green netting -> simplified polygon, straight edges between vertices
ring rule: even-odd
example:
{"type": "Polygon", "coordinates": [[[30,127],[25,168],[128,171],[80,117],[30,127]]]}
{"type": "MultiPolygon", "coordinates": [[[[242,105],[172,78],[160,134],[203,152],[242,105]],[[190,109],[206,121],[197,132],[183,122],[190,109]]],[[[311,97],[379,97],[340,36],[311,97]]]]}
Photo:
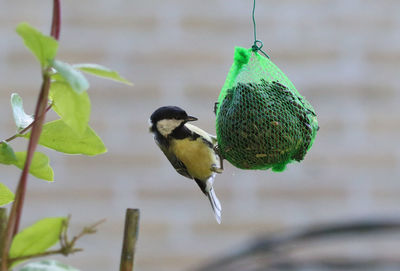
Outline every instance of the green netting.
{"type": "Polygon", "coordinates": [[[267,58],[252,50],[236,47],[234,61],[218,99],[217,110],[216,129],[220,154],[236,167],[244,169],[271,169],[275,171],[283,171],[288,163],[295,161],[301,161],[312,145],[318,129],[318,124],[314,110],[310,104],[301,96],[292,83],[280,69],[267,58]]]}

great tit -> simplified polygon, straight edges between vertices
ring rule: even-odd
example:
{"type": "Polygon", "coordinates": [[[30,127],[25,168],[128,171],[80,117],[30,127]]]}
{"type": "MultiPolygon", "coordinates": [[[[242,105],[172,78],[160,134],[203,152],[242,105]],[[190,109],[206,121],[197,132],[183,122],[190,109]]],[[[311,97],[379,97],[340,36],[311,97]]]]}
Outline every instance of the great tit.
{"type": "Polygon", "coordinates": [[[202,191],[208,198],[211,204],[216,219],[219,224],[221,223],[221,205],[213,189],[213,184],[216,173],[222,173],[222,159],[217,153],[217,139],[203,130],[186,122],[197,121],[197,118],[190,116],[181,108],[174,106],[165,106],[157,109],[150,117],[150,130],[154,135],[154,140],[163,152],[177,172],[186,177],[195,181],[202,191]]]}

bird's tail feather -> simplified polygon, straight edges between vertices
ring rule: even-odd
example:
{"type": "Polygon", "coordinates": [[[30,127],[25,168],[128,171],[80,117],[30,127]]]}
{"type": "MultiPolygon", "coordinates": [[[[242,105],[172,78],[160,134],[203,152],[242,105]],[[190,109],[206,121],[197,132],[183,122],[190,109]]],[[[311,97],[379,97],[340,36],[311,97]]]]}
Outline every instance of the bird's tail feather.
{"type": "Polygon", "coordinates": [[[221,216],[222,208],[220,202],[217,197],[215,193],[213,188],[211,187],[207,194],[209,200],[211,204],[212,209],[215,217],[219,225],[220,223],[221,225],[221,216]]]}

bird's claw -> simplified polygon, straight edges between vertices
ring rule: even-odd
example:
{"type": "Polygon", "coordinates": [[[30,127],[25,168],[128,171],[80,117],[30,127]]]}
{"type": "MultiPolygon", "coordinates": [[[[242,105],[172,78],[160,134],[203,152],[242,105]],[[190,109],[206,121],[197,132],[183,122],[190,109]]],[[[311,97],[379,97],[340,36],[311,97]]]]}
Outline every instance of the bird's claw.
{"type": "Polygon", "coordinates": [[[222,173],[223,167],[223,159],[224,159],[221,154],[221,152],[218,145],[216,145],[218,144],[214,145],[213,149],[216,154],[218,155],[220,162],[220,168],[219,168],[221,172],[217,172],[220,173],[222,173]]]}
{"type": "Polygon", "coordinates": [[[221,174],[223,172],[223,168],[219,168],[214,165],[213,165],[210,170],[216,173],[221,174]]]}

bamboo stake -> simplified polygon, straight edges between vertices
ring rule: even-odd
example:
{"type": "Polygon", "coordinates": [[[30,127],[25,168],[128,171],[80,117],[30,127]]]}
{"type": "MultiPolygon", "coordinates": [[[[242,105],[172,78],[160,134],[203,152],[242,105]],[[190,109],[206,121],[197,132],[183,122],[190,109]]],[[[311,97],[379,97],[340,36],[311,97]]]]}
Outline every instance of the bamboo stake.
{"type": "Polygon", "coordinates": [[[135,247],[138,235],[139,221],[140,212],[139,209],[132,209],[128,208],[126,211],[125,221],[125,225],[122,250],[121,256],[120,271],[133,271],[134,265],[134,261],[135,247]]]}
{"type": "MultiPolygon", "coordinates": [[[[3,240],[5,232],[7,225],[8,218],[7,215],[7,209],[5,208],[0,208],[0,240],[3,240]]],[[[0,244],[0,255],[2,255],[3,248],[0,244]]],[[[0,242],[1,245],[4,242],[0,242]]]]}

